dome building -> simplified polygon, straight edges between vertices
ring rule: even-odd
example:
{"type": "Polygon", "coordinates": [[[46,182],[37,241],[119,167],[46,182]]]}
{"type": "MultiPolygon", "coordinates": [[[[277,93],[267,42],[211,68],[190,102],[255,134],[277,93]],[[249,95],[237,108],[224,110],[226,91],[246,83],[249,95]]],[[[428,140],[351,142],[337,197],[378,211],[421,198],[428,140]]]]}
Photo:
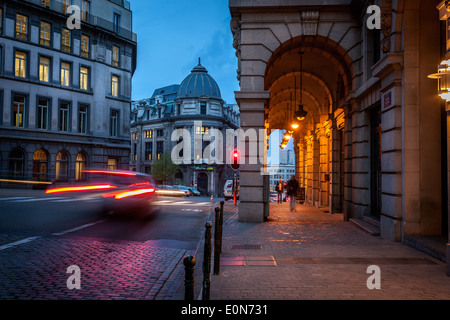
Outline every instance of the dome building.
{"type": "Polygon", "coordinates": [[[222,156],[227,154],[225,137],[227,129],[238,129],[240,125],[239,106],[228,104],[222,99],[220,89],[217,83],[201,63],[199,58],[199,62],[179,85],[175,84],[156,89],[151,98],[132,102],[131,127],[131,143],[132,151],[130,165],[131,169],[137,171],[151,173],[153,162],[161,157],[164,152],[172,155],[172,151],[178,146],[183,145],[183,149],[178,152],[180,169],[171,181],[159,182],[168,184],[183,185],[196,188],[204,195],[222,196],[224,181],[233,178],[233,171],[222,156]],[[221,146],[206,148],[214,142],[219,131],[223,138],[221,146]],[[188,146],[189,144],[191,151],[189,156],[188,146]]]}

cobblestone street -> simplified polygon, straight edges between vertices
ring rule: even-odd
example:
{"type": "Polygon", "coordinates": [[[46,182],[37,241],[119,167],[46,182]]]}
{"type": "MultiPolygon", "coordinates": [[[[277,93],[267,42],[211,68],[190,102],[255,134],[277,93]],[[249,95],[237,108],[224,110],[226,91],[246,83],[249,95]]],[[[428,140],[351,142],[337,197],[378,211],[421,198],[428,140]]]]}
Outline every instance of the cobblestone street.
{"type": "Polygon", "coordinates": [[[188,250],[154,247],[150,243],[129,242],[131,241],[116,242],[87,239],[79,239],[46,237],[6,250],[0,251],[0,299],[82,299],[86,300],[95,299],[134,299],[141,300],[164,299],[172,295],[182,276],[183,271],[176,267],[186,254],[190,254],[188,250]],[[66,282],[72,273],[65,273],[70,265],[77,265],[81,271],[81,289],[68,290],[66,282]]]}

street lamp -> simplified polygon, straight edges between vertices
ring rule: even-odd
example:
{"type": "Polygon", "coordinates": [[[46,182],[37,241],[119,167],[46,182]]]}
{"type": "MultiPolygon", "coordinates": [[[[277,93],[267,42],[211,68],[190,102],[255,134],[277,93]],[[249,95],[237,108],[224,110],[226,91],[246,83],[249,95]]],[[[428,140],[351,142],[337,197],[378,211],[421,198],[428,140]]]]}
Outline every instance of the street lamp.
{"type": "Polygon", "coordinates": [[[300,103],[298,106],[298,108],[294,114],[294,118],[298,121],[303,121],[306,117],[307,113],[304,109],[302,96],[303,83],[302,78],[303,80],[303,52],[298,53],[300,54],[300,103]]]}
{"type": "Polygon", "coordinates": [[[450,101],[450,60],[445,60],[441,62],[441,63],[438,67],[438,73],[432,74],[428,76],[428,78],[433,79],[437,79],[438,81],[438,93],[440,97],[448,102],[450,101]]]}

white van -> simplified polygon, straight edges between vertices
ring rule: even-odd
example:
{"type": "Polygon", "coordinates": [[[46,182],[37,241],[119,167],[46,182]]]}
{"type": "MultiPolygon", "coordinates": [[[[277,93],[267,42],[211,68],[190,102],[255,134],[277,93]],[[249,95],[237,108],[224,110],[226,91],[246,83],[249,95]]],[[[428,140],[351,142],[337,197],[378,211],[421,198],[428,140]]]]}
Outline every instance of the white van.
{"type": "MultiPolygon", "coordinates": [[[[224,195],[225,200],[232,199],[233,199],[233,180],[227,180],[224,185],[223,193],[224,195]]],[[[239,180],[237,180],[237,199],[239,199],[239,193],[240,189],[239,180]]]]}

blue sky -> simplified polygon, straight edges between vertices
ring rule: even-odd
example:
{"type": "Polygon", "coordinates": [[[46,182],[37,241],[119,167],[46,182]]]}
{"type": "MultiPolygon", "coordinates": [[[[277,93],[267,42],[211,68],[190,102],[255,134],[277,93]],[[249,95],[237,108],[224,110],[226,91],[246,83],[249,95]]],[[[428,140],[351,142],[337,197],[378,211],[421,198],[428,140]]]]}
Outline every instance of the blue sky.
{"type": "Polygon", "coordinates": [[[130,0],[133,17],[133,30],[138,36],[137,69],[133,78],[133,86],[132,99],[137,100],[151,97],[155,89],[172,84],[180,84],[198,62],[199,57],[211,76],[216,80],[221,90],[222,98],[228,103],[235,103],[234,92],[240,89],[236,78],[237,60],[232,43],[232,35],[230,29],[230,13],[228,7],[228,0],[130,0]]]}

